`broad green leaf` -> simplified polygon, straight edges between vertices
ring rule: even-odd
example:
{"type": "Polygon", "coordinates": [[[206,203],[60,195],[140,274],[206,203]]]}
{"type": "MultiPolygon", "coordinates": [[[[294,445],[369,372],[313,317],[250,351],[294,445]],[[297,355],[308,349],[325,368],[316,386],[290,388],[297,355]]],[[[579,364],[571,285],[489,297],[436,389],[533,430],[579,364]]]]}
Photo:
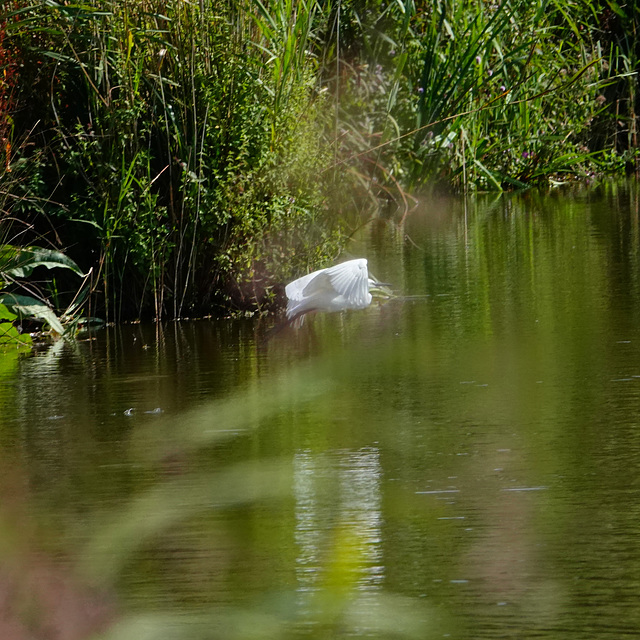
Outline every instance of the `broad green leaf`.
{"type": "Polygon", "coordinates": [[[0,321],[5,320],[11,321],[11,322],[17,318],[17,315],[9,310],[4,304],[0,304],[0,321]]]}
{"type": "Polygon", "coordinates": [[[66,268],[81,276],[83,275],[82,271],[74,261],[62,253],[58,251],[36,247],[28,247],[22,248],[9,245],[2,245],[0,248],[0,273],[4,273],[16,278],[24,278],[29,277],[35,268],[42,266],[49,269],[58,268],[66,268]]]}
{"type": "Polygon", "coordinates": [[[10,347],[17,352],[16,349],[25,347],[30,348],[32,344],[31,336],[28,334],[20,334],[15,326],[6,321],[0,321],[0,380],[4,378],[4,373],[3,366],[6,360],[6,350],[10,347]]]}
{"type": "Polygon", "coordinates": [[[45,322],[57,333],[61,335],[64,333],[64,327],[52,309],[44,302],[29,296],[24,296],[10,293],[6,293],[0,296],[0,305],[5,305],[8,310],[20,316],[36,318],[45,322]]]}
{"type": "MultiPolygon", "coordinates": [[[[32,343],[29,335],[21,335],[13,324],[13,322],[18,316],[9,310],[5,305],[0,303],[0,348],[10,345],[15,346],[28,346],[32,343]]],[[[0,380],[3,376],[2,373],[3,355],[0,353],[0,380]]]]}

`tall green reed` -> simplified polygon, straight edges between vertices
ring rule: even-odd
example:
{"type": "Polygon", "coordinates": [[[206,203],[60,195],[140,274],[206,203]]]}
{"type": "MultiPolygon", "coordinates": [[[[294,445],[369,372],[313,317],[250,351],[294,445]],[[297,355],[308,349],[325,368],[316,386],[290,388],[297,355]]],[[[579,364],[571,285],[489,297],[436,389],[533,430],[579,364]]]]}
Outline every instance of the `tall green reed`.
{"type": "MultiPolygon", "coordinates": [[[[455,3],[438,2],[419,12],[412,12],[409,21],[401,11],[389,12],[384,34],[370,32],[368,37],[378,44],[367,49],[374,54],[355,86],[365,78],[371,107],[362,115],[362,91],[357,88],[350,96],[343,90],[346,130],[354,142],[346,147],[342,162],[376,168],[369,172],[369,186],[373,179],[390,191],[436,183],[461,190],[517,188],[563,175],[582,175],[593,166],[601,149],[592,139],[594,121],[602,107],[597,98],[610,73],[600,59],[602,52],[595,29],[584,27],[592,12],[587,6],[569,13],[561,2],[508,0],[490,5],[483,2],[455,3]]],[[[409,13],[414,7],[402,5],[409,13]]]]}
{"type": "Polygon", "coordinates": [[[610,80],[602,90],[603,113],[597,121],[596,133],[601,138],[600,142],[602,146],[620,154],[623,160],[628,163],[629,168],[637,172],[640,168],[640,159],[638,155],[638,137],[640,102],[640,93],[637,89],[640,85],[640,11],[636,3],[620,4],[612,0],[593,3],[593,14],[585,27],[596,32],[599,38],[602,54],[609,71],[610,80]]]}
{"type": "Polygon", "coordinates": [[[50,94],[55,135],[48,134],[62,190],[72,202],[68,213],[56,212],[72,235],[90,237],[92,254],[99,253],[98,263],[107,318],[116,319],[152,311],[156,317],[177,317],[211,310],[215,305],[250,308],[274,298],[273,283],[289,275],[296,262],[302,265],[335,248],[330,223],[317,224],[321,194],[318,181],[312,179],[323,160],[318,121],[324,116],[315,87],[316,62],[311,41],[318,18],[317,3],[249,2],[238,5],[210,1],[197,4],[106,0],[96,6],[49,3],[41,8],[55,60],[50,72],[57,80],[50,94]],[[283,264],[281,257],[294,251],[294,264],[283,264]],[[90,230],[76,230],[84,223],[90,230]]]}

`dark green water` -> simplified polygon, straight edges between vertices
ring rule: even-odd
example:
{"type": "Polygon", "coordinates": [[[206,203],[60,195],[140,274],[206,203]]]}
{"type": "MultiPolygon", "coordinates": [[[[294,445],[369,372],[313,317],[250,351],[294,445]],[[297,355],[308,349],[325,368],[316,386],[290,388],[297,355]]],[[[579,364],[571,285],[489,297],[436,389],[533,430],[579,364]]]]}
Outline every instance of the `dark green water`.
{"type": "Polygon", "coordinates": [[[537,194],[480,198],[467,202],[430,199],[409,215],[403,228],[382,221],[367,227],[350,248],[351,256],[366,256],[376,277],[393,283],[399,297],[367,310],[309,318],[300,330],[285,330],[264,341],[270,323],[253,319],[113,328],[77,345],[60,344],[31,358],[0,358],[0,593],[21,594],[0,599],[0,637],[14,639],[5,629],[60,629],[52,638],[84,638],[100,628],[107,638],[492,638],[622,638],[640,635],[640,197],[636,184],[537,194]]]}

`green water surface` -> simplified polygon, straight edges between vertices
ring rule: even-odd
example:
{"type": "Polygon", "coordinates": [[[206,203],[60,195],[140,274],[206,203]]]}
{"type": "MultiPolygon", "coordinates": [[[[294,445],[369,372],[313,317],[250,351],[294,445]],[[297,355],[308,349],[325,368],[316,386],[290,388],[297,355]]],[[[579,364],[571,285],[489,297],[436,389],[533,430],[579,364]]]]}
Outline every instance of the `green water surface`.
{"type": "Polygon", "coordinates": [[[367,256],[374,276],[392,283],[397,297],[364,310],[308,318],[301,328],[268,333],[272,320],[202,321],[108,328],[77,344],[61,343],[29,357],[2,356],[0,402],[0,592],[18,593],[4,609],[4,620],[27,629],[60,628],[58,638],[209,638],[605,638],[640,636],[640,207],[636,183],[460,200],[425,198],[402,224],[380,221],[368,225],[349,248],[348,257],[367,256]],[[63,635],[70,620],[80,635],[63,635]]]}

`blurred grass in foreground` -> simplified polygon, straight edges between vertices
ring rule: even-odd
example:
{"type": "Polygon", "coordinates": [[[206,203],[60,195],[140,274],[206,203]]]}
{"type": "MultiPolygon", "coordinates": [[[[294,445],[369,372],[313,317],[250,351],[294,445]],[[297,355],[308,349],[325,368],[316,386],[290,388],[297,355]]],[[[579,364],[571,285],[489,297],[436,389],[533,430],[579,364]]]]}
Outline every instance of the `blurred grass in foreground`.
{"type": "MultiPolygon", "coordinates": [[[[347,637],[352,636],[426,638],[433,627],[433,618],[424,604],[380,590],[363,590],[359,582],[366,570],[368,541],[353,523],[340,519],[322,533],[320,569],[312,587],[304,589],[292,578],[285,589],[276,579],[268,589],[248,582],[227,590],[235,574],[243,575],[243,557],[253,561],[250,549],[245,550],[244,519],[257,509],[262,515],[253,535],[269,537],[259,524],[281,519],[295,483],[290,458],[236,454],[235,443],[273,418],[301,411],[313,400],[326,399],[352,374],[345,359],[343,368],[333,360],[329,367],[320,362],[298,367],[224,400],[209,402],[180,416],[165,417],[134,429],[130,442],[130,465],[144,485],[120,505],[77,516],[69,531],[45,532],[47,553],[40,552],[41,533],[30,514],[30,495],[17,465],[6,465],[0,488],[14,500],[3,500],[0,534],[0,592],[8,594],[0,610],[10,625],[0,637],[21,640],[48,629],[54,640],[173,638],[232,638],[347,637]],[[56,548],[60,540],[85,541],[84,545],[62,555],[56,548]],[[56,592],[56,585],[67,585],[56,592]]],[[[292,523],[282,522],[280,533],[292,523]]],[[[262,553],[271,552],[266,542],[262,553]]]]}

